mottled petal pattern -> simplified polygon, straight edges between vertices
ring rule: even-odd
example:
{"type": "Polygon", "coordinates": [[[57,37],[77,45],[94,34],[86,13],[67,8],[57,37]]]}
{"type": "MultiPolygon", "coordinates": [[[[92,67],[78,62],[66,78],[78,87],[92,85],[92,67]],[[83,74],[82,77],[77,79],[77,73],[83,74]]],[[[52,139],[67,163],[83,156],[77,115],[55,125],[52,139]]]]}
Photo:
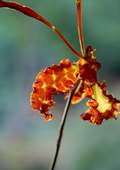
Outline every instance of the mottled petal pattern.
{"type": "Polygon", "coordinates": [[[50,112],[49,114],[49,108],[53,106],[55,102],[54,103],[53,96],[54,94],[63,93],[67,93],[71,87],[75,84],[77,75],[79,74],[79,66],[76,62],[76,64],[71,64],[71,63],[68,59],[64,59],[57,65],[52,65],[52,66],[47,68],[40,72],[38,74],[35,79],[35,81],[33,84],[33,90],[31,96],[31,104],[33,109],[38,110],[39,110],[43,119],[47,121],[52,120],[53,116],[50,112]]]}

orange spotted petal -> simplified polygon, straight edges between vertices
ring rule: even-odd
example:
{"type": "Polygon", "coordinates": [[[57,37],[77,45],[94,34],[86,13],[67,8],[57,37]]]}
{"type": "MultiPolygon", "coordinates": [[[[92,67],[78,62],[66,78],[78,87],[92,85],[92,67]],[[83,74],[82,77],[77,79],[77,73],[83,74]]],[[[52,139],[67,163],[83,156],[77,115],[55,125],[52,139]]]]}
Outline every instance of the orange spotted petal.
{"type": "Polygon", "coordinates": [[[68,59],[64,59],[57,65],[53,65],[50,67],[49,67],[38,73],[33,84],[33,88],[31,96],[31,105],[33,109],[38,110],[40,111],[41,115],[44,120],[48,121],[53,119],[53,115],[50,113],[49,112],[49,108],[53,106],[55,102],[54,101],[52,96],[55,94],[61,93],[65,93],[69,91],[71,87],[75,84],[77,76],[79,73],[79,66],[76,62],[76,64],[71,64],[71,63],[68,59]]]}

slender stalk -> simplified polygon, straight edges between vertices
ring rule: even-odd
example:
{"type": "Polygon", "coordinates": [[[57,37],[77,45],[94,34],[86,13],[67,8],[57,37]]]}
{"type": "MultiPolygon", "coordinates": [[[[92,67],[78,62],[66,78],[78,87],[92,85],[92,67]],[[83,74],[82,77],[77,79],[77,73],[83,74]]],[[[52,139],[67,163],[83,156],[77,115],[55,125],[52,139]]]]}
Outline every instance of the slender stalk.
{"type": "Polygon", "coordinates": [[[78,51],[74,49],[70,43],[65,37],[55,26],[42,16],[40,15],[35,11],[31,8],[29,7],[16,2],[6,2],[1,0],[0,3],[0,8],[5,7],[7,7],[18,11],[30,17],[34,18],[39,21],[46,25],[48,27],[54,32],[57,34],[57,35],[64,43],[72,52],[75,56],[80,57],[81,57],[81,55],[78,51]]]}
{"type": "Polygon", "coordinates": [[[76,7],[77,15],[78,29],[78,33],[80,44],[80,45],[82,56],[85,56],[85,50],[84,39],[82,29],[82,0],[76,0],[76,7]]]}
{"type": "MultiPolygon", "coordinates": [[[[79,79],[75,85],[74,86],[72,90],[70,91],[67,102],[66,103],[66,104],[63,114],[60,125],[60,129],[59,130],[57,142],[56,147],[55,153],[51,168],[50,170],[54,170],[58,157],[59,152],[62,140],[64,128],[66,121],[66,120],[70,106],[71,102],[71,100],[78,86],[80,87],[82,82],[83,81],[79,79]]],[[[82,0],[76,0],[77,15],[78,27],[78,33],[80,44],[81,51],[83,58],[85,55],[85,51],[84,40],[82,32],[82,0]]]]}
{"type": "Polygon", "coordinates": [[[65,126],[66,120],[70,106],[71,102],[71,100],[79,84],[80,86],[82,82],[82,80],[78,79],[78,80],[71,91],[69,93],[68,99],[65,106],[61,121],[59,130],[58,135],[56,146],[55,154],[53,160],[52,165],[50,169],[50,170],[54,170],[58,157],[59,152],[62,140],[64,128],[65,126]]]}

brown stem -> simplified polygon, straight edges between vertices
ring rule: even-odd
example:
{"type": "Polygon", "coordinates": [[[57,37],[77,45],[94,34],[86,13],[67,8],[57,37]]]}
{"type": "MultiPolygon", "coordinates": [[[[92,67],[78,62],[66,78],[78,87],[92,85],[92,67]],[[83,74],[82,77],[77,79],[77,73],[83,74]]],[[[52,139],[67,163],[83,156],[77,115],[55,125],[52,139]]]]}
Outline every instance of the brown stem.
{"type": "Polygon", "coordinates": [[[56,147],[55,154],[53,160],[52,165],[50,169],[50,170],[54,170],[57,160],[61,144],[63,135],[64,128],[65,126],[66,120],[70,106],[71,102],[71,100],[79,84],[81,85],[82,81],[83,80],[78,79],[76,83],[73,88],[69,93],[68,99],[65,106],[61,121],[60,126],[59,132],[58,135],[56,147]]]}
{"type": "Polygon", "coordinates": [[[78,29],[78,35],[79,37],[80,45],[82,56],[85,56],[85,48],[83,35],[82,30],[82,0],[76,0],[76,5],[77,15],[78,29]]]}
{"type": "Polygon", "coordinates": [[[18,11],[28,16],[36,19],[37,20],[38,20],[44,24],[48,27],[54,32],[57,34],[57,35],[65,44],[72,52],[72,53],[78,57],[81,57],[81,55],[78,51],[74,49],[70,43],[58,29],[47,20],[42,16],[40,15],[32,9],[31,8],[24,5],[20,4],[16,2],[6,2],[1,0],[0,3],[0,8],[5,7],[7,7],[18,11]]]}

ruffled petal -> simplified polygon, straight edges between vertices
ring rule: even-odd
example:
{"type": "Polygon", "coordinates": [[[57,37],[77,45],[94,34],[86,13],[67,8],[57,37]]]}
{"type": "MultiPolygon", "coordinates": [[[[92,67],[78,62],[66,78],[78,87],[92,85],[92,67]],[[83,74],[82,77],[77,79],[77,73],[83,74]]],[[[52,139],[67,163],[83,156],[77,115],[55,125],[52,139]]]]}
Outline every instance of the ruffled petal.
{"type": "Polygon", "coordinates": [[[62,93],[66,93],[73,87],[75,82],[76,82],[76,78],[79,73],[79,67],[77,63],[75,64],[71,64],[71,63],[68,59],[64,59],[57,65],[52,65],[52,66],[47,68],[42,71],[37,75],[33,84],[33,90],[31,94],[31,105],[33,109],[38,110],[39,110],[41,115],[44,120],[48,121],[53,119],[53,114],[49,113],[49,108],[51,108],[54,104],[53,95],[55,94],[62,93]]]}

